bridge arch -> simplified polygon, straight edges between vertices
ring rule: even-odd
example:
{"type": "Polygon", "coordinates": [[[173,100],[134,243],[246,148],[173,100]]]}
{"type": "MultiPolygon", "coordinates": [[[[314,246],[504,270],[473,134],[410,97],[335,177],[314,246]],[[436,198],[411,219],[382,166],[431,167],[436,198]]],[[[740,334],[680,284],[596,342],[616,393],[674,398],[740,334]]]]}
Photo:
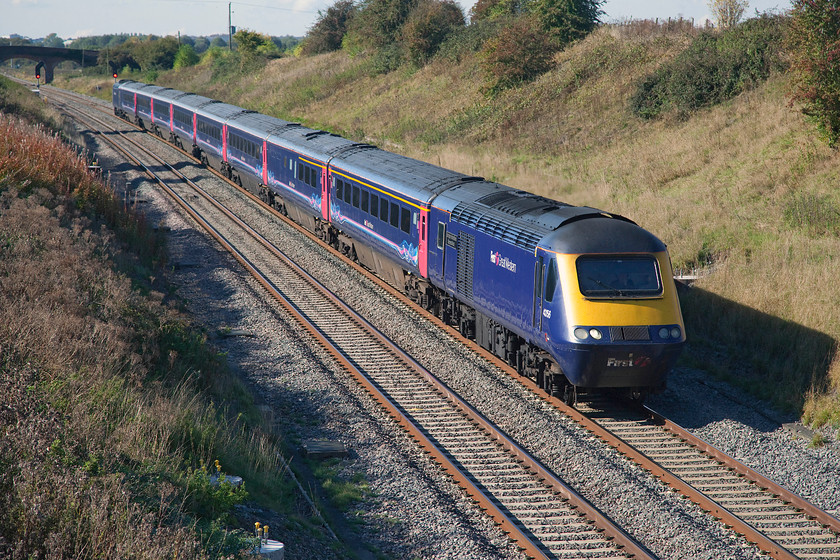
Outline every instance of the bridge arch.
{"type": "Polygon", "coordinates": [[[72,61],[83,66],[94,66],[98,63],[99,51],[50,47],[26,46],[0,46],[0,63],[15,58],[25,58],[43,64],[44,70],[44,83],[53,82],[55,66],[64,61],[72,61]]]}

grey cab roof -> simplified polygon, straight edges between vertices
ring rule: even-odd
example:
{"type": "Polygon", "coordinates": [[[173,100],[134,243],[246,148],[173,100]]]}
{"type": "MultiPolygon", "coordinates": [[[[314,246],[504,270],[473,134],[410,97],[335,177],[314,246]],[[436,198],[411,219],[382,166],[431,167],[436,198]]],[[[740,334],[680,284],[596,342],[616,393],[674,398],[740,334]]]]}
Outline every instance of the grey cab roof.
{"type": "Polygon", "coordinates": [[[626,218],[589,207],[574,206],[493,182],[475,181],[459,185],[443,193],[433,201],[436,207],[450,213],[453,220],[489,234],[528,251],[534,251],[537,246],[560,253],[607,252],[646,252],[664,250],[664,245],[656,238],[626,218]]]}
{"type": "Polygon", "coordinates": [[[350,150],[336,155],[330,165],[360,177],[364,180],[391,188],[424,204],[428,204],[440,193],[457,185],[482,180],[461,173],[372,147],[365,149],[350,150]]]}

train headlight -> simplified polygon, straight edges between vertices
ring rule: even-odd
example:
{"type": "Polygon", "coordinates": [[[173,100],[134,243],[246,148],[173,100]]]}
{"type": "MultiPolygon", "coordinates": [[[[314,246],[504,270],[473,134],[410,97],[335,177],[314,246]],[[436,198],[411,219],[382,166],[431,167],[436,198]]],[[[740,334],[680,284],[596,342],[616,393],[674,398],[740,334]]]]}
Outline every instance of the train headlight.
{"type": "Polygon", "coordinates": [[[588,338],[589,334],[586,328],[578,327],[574,329],[574,336],[580,340],[585,340],[588,338]]]}
{"type": "Polygon", "coordinates": [[[679,339],[681,335],[681,331],[680,328],[675,326],[670,329],[670,333],[671,337],[675,339],[679,339]]]}
{"type": "Polygon", "coordinates": [[[663,327],[659,329],[659,337],[662,339],[668,339],[670,336],[670,332],[668,328],[667,327],[663,327]]]}
{"type": "Polygon", "coordinates": [[[602,335],[601,331],[596,328],[592,328],[589,330],[589,334],[593,339],[598,340],[602,339],[602,335]]]}

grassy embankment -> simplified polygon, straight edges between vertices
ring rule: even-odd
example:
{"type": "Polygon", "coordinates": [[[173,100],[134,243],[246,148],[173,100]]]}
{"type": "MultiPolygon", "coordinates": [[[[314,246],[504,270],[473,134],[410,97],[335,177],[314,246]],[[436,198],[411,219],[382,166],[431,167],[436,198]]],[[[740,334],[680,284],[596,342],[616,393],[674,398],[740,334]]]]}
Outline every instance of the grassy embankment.
{"type": "Polygon", "coordinates": [[[251,497],[287,516],[289,527],[275,527],[275,534],[312,526],[289,506],[291,488],[278,469],[279,440],[267,427],[244,386],[225,367],[225,360],[206,345],[204,334],[189,325],[173,305],[174,299],[157,277],[165,258],[164,242],[141,217],[125,209],[71,148],[37,121],[55,123],[61,120],[25,89],[0,77],[0,427],[0,556],[14,558],[57,557],[213,558],[239,556],[253,545],[249,532],[237,529],[231,507],[251,497]],[[245,489],[210,485],[208,474],[218,458],[224,471],[245,477],[245,489]]]}
{"type": "Polygon", "coordinates": [[[599,207],[628,216],[667,241],[676,269],[708,273],[682,301],[691,345],[681,364],[703,369],[737,383],[816,424],[840,423],[840,361],[834,357],[840,332],[840,241],[840,193],[836,192],[840,155],[823,144],[798,110],[788,106],[789,78],[781,71],[730,101],[693,112],[689,117],[671,114],[649,122],[633,114],[629,105],[640,81],[686,49],[698,32],[681,29],[670,31],[651,24],[605,26],[557,56],[557,67],[535,82],[488,99],[482,95],[482,74],[476,54],[452,44],[423,69],[404,68],[386,75],[370,72],[370,60],[340,52],[308,58],[289,58],[272,61],[261,71],[239,76],[215,62],[160,75],[159,84],[199,93],[345,135],[470,174],[480,175],[571,203],[599,207]]]}

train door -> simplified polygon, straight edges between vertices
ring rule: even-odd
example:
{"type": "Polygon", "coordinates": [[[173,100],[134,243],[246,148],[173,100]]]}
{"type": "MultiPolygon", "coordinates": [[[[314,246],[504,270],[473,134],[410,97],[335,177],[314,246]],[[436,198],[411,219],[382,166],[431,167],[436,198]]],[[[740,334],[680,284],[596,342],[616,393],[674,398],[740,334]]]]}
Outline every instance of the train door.
{"type": "Polygon", "coordinates": [[[424,208],[420,210],[420,217],[418,225],[419,231],[419,257],[418,264],[421,277],[428,278],[428,218],[429,210],[424,208]]]}
{"type": "Polygon", "coordinates": [[[532,326],[534,330],[542,330],[543,294],[544,277],[545,271],[544,257],[540,255],[535,263],[534,280],[534,294],[533,305],[532,326]]]}
{"type": "Polygon", "coordinates": [[[228,161],[227,150],[228,141],[227,130],[227,124],[222,123],[222,152],[221,154],[223,163],[228,161]]]}
{"type": "Polygon", "coordinates": [[[261,175],[262,184],[268,186],[268,144],[267,140],[263,140],[262,144],[261,157],[262,170],[261,175]]]}
{"type": "Polygon", "coordinates": [[[330,179],[328,170],[328,166],[323,166],[321,169],[321,206],[322,218],[327,221],[330,221],[329,204],[329,197],[330,179]]]}

